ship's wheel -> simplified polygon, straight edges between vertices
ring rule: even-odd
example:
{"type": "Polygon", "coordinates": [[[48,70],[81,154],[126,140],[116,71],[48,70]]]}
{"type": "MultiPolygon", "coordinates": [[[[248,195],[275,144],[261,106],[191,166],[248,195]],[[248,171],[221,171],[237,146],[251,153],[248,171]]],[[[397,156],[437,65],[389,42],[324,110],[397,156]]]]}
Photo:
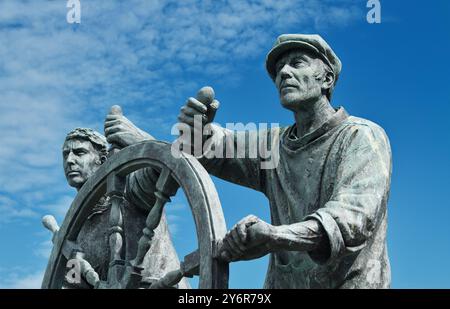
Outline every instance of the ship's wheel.
{"type": "Polygon", "coordinates": [[[142,288],[142,265],[145,255],[150,247],[154,231],[159,223],[164,207],[176,193],[179,188],[184,192],[191,209],[196,228],[198,243],[198,249],[185,257],[178,270],[174,270],[151,284],[149,288],[165,288],[173,286],[184,277],[199,276],[199,288],[228,288],[228,264],[216,258],[218,245],[227,232],[223,213],[216,189],[208,173],[194,157],[180,152],[176,156],[172,155],[171,144],[158,141],[146,141],[123,149],[111,156],[81,188],[71,206],[60,228],[55,227],[49,218],[44,223],[54,231],[54,245],[41,288],[57,289],[62,287],[67,270],[68,259],[78,259],[81,263],[83,279],[96,288],[142,288]],[[155,192],[156,202],[147,217],[145,227],[139,240],[136,258],[124,261],[122,251],[124,246],[123,227],[123,218],[120,204],[123,200],[126,176],[135,171],[149,166],[160,172],[155,192]],[[111,257],[106,281],[102,281],[87,261],[83,260],[84,255],[76,244],[77,236],[90,211],[100,198],[106,194],[111,200],[109,239],[111,257]]]}

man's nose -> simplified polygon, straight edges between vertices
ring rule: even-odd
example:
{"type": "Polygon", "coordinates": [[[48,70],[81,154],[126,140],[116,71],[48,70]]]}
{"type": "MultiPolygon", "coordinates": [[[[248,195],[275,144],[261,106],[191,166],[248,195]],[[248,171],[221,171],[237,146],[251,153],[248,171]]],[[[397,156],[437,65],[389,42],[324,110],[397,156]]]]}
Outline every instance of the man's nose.
{"type": "Polygon", "coordinates": [[[288,78],[292,76],[291,67],[287,64],[286,64],[281,68],[279,73],[282,80],[288,78]]]}
{"type": "Polygon", "coordinates": [[[75,163],[75,155],[71,152],[67,155],[66,162],[69,164],[71,164],[75,163]]]}
{"type": "Polygon", "coordinates": [[[278,88],[281,86],[282,82],[292,77],[292,74],[287,64],[285,64],[280,70],[277,75],[276,82],[278,88]]]}

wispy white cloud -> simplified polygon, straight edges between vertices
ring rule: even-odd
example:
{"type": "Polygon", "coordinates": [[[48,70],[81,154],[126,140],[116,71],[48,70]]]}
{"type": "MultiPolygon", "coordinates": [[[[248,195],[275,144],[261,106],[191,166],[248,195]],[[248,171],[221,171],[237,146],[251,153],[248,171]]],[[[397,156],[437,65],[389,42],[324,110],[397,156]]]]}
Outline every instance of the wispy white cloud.
{"type": "Polygon", "coordinates": [[[38,216],[38,213],[28,208],[24,207],[20,207],[15,200],[12,199],[5,196],[0,195],[0,224],[10,223],[15,221],[24,219],[35,218],[38,216]]]}
{"type": "Polygon", "coordinates": [[[0,288],[3,289],[40,289],[44,274],[44,271],[39,271],[27,274],[18,274],[14,273],[10,274],[7,278],[2,278],[0,281],[0,288]]]}
{"type": "Polygon", "coordinates": [[[33,252],[36,256],[47,260],[50,257],[52,249],[53,249],[53,244],[51,240],[47,240],[42,242],[38,245],[38,247],[33,252]]]}

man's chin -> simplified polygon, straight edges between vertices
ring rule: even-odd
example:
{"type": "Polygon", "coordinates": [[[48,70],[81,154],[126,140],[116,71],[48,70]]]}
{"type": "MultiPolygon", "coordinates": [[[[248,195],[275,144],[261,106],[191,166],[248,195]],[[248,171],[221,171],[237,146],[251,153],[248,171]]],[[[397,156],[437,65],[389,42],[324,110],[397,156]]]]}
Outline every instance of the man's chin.
{"type": "Polygon", "coordinates": [[[285,96],[280,98],[280,102],[283,107],[291,111],[295,112],[307,109],[312,105],[310,104],[316,100],[317,99],[313,98],[308,98],[296,96],[295,98],[290,96],[285,96]]]}
{"type": "Polygon", "coordinates": [[[67,181],[69,185],[70,186],[77,189],[81,188],[84,183],[85,182],[81,179],[76,179],[80,177],[71,178],[69,177],[68,176],[67,181]]]}
{"type": "Polygon", "coordinates": [[[296,111],[297,110],[300,103],[292,100],[285,100],[281,99],[281,105],[285,108],[292,111],[296,111]]]}

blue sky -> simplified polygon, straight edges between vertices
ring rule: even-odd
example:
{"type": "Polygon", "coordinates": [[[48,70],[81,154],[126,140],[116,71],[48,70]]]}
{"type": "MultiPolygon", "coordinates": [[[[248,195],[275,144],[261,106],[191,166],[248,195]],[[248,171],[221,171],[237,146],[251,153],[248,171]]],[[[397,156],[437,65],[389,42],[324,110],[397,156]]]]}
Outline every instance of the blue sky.
{"type": "MultiPolygon", "coordinates": [[[[212,85],[221,104],[215,120],[223,125],[228,122],[263,122],[289,125],[293,123],[292,114],[280,107],[275,88],[264,69],[265,56],[277,36],[282,33],[319,33],[328,41],[343,62],[343,70],[333,98],[333,105],[345,107],[350,114],[370,119],[384,127],[391,141],[394,162],[389,210],[388,246],[392,270],[392,287],[397,288],[450,288],[450,203],[448,199],[450,144],[449,116],[450,110],[449,76],[450,34],[450,1],[437,0],[431,2],[401,0],[395,1],[382,0],[382,24],[367,24],[366,0],[285,0],[243,1],[239,0],[181,1],[132,0],[126,1],[82,0],[82,18],[80,26],[66,23],[66,1],[37,1],[1,0],[0,5],[0,224],[0,288],[39,287],[51,248],[50,235],[39,222],[42,216],[51,212],[61,222],[76,193],[66,183],[62,170],[61,147],[65,134],[77,126],[89,127],[102,131],[104,117],[111,105],[120,104],[126,116],[143,129],[160,139],[172,141],[171,131],[180,107],[204,85],[212,85]]],[[[268,203],[262,194],[214,178],[229,228],[249,213],[269,221],[268,203]]],[[[194,227],[184,198],[181,194],[167,210],[174,241],[181,257],[196,248],[194,227]]],[[[230,288],[262,288],[268,257],[255,261],[231,264],[230,288]]]]}

